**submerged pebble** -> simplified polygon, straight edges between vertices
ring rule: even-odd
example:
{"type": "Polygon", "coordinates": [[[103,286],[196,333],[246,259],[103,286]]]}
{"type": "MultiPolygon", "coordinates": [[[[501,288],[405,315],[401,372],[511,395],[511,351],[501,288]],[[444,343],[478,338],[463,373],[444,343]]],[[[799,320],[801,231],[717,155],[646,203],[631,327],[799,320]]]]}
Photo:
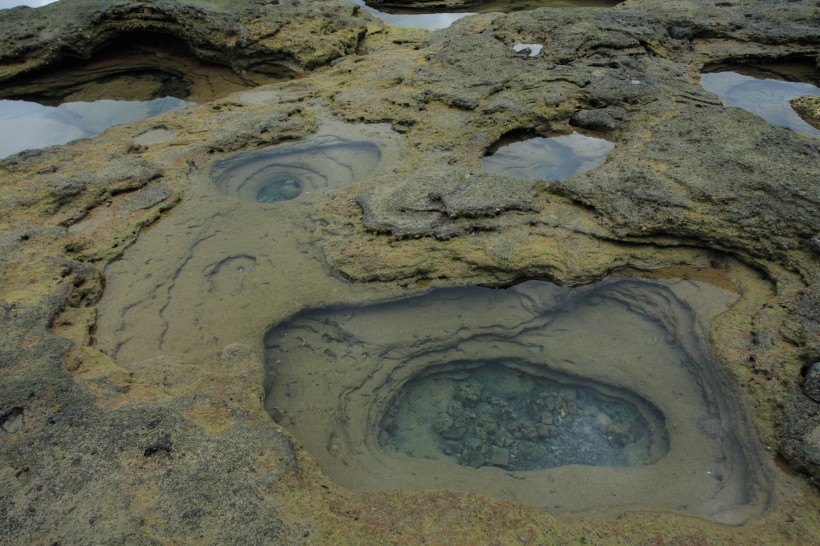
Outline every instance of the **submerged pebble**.
{"type": "MultiPolygon", "coordinates": [[[[381,425],[386,434],[382,443],[410,456],[415,456],[415,445],[434,442],[445,456],[450,456],[462,465],[475,468],[487,465],[498,466],[511,470],[537,470],[573,464],[620,467],[653,462],[664,451],[653,451],[652,429],[643,414],[630,402],[603,395],[593,387],[567,384],[545,377],[509,368],[501,361],[486,363],[468,371],[468,377],[448,372],[426,376],[405,386],[393,402],[397,410],[387,416],[381,425]],[[439,408],[448,408],[440,415],[439,408]]],[[[665,445],[665,429],[653,431],[661,436],[661,443],[665,445]]],[[[645,412],[657,412],[647,405],[645,412]]]]}
{"type": "Polygon", "coordinates": [[[257,192],[256,201],[263,203],[270,203],[278,201],[289,200],[299,196],[301,192],[301,185],[297,180],[291,179],[275,180],[266,184],[257,192]]]}

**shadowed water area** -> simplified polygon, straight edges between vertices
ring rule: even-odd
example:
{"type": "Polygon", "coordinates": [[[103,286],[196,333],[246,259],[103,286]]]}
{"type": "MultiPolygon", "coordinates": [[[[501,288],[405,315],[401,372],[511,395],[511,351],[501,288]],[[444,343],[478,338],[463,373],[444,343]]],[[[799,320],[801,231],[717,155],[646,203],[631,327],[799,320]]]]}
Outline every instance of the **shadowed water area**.
{"type": "Polygon", "coordinates": [[[520,140],[513,137],[509,143],[504,139],[487,155],[481,159],[481,163],[486,171],[511,177],[553,181],[560,180],[581,172],[593,169],[601,165],[615,145],[609,141],[575,133],[552,137],[537,137],[520,140]]]}
{"type": "Polygon", "coordinates": [[[246,72],[239,74],[228,67],[204,62],[195,57],[186,43],[179,39],[161,34],[133,32],[99,45],[86,60],[67,60],[55,67],[47,67],[33,73],[25,74],[4,83],[0,97],[33,101],[52,106],[65,102],[92,101],[104,99],[142,101],[165,97],[174,97],[195,102],[208,102],[242,90],[291,78],[292,74],[283,70],[268,73],[246,72]]]}
{"type": "Polygon", "coordinates": [[[265,335],[267,409],[318,459],[324,471],[339,484],[358,490],[449,488],[483,493],[562,513],[599,512],[637,508],[675,510],[736,524],[763,510],[769,498],[765,465],[739,393],[714,362],[706,338],[707,322],[737,299],[733,293],[698,282],[614,279],[591,286],[571,289],[533,280],[506,290],[474,288],[440,289],[421,296],[367,306],[323,309],[304,312],[265,335]]]}
{"type": "Polygon", "coordinates": [[[748,74],[732,71],[724,71],[701,74],[701,84],[705,89],[718,95],[725,106],[742,108],[762,118],[773,125],[786,127],[794,131],[820,138],[820,131],[803,120],[792,108],[790,104],[791,100],[804,95],[820,96],[820,88],[813,84],[797,81],[786,81],[765,76],[775,76],[779,74],[762,70],[747,70],[748,74]]]}
{"type": "Polygon", "coordinates": [[[199,102],[211,101],[237,91],[288,78],[288,74],[265,74],[247,73],[240,75],[227,67],[203,63],[195,58],[182,41],[168,36],[134,33],[101,45],[88,61],[68,61],[55,68],[48,68],[4,82],[0,97],[19,100],[0,100],[0,130],[7,135],[15,134],[15,139],[7,138],[0,142],[0,158],[25,150],[42,148],[96,135],[115,125],[137,121],[199,102]]]}

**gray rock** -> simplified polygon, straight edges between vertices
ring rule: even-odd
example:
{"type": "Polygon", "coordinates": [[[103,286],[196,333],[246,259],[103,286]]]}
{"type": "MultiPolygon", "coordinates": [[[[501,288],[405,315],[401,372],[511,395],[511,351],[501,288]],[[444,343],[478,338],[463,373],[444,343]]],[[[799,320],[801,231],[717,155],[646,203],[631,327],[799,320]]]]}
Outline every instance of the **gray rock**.
{"type": "Polygon", "coordinates": [[[509,465],[510,457],[510,450],[505,448],[493,447],[490,451],[489,460],[489,464],[496,466],[500,466],[505,467],[509,465]]]}
{"type": "Polygon", "coordinates": [[[586,110],[576,111],[571,118],[570,123],[575,126],[597,131],[611,131],[617,128],[619,124],[619,120],[624,118],[624,111],[621,109],[614,108],[610,109],[586,110]]]}
{"type": "Polygon", "coordinates": [[[816,402],[820,402],[820,362],[815,362],[809,369],[804,380],[802,387],[804,392],[812,399],[816,402]]]}
{"type": "Polygon", "coordinates": [[[364,212],[364,224],[369,230],[380,233],[388,233],[400,238],[430,236],[446,239],[471,230],[498,230],[504,223],[504,214],[511,211],[532,211],[536,182],[529,180],[520,180],[479,172],[472,172],[461,167],[445,165],[421,169],[411,174],[389,177],[389,181],[369,187],[358,194],[355,199],[364,212]]]}
{"type": "Polygon", "coordinates": [[[691,28],[686,27],[677,25],[673,25],[667,28],[668,35],[673,39],[678,40],[691,40],[694,34],[691,28]]]}
{"type": "Polygon", "coordinates": [[[171,189],[166,184],[161,183],[150,185],[135,192],[126,202],[123,207],[123,213],[129,214],[139,210],[148,209],[170,197],[172,193],[171,189]]]}

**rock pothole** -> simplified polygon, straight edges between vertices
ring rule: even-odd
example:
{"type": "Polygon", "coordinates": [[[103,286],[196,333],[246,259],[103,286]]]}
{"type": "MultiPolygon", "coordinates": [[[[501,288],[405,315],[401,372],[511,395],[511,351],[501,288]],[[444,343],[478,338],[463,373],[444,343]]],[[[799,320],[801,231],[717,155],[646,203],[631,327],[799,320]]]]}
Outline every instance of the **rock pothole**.
{"type": "Polygon", "coordinates": [[[650,281],[618,278],[582,288],[564,288],[535,280],[504,290],[457,288],[436,290],[422,296],[359,307],[321,309],[305,312],[270,330],[266,336],[266,405],[270,414],[314,455],[331,479],[356,490],[448,488],[482,493],[561,513],[607,513],[629,507],[674,510],[737,524],[766,508],[769,472],[737,389],[716,365],[705,336],[709,319],[735,301],[735,294],[694,281],[650,281]]]}
{"type": "Polygon", "coordinates": [[[477,468],[488,465],[514,470],[539,470],[573,464],[618,467],[654,463],[668,451],[667,429],[660,412],[645,401],[626,391],[583,382],[551,373],[548,366],[534,366],[519,362],[489,361],[479,362],[450,363],[442,369],[429,370],[406,384],[390,403],[379,432],[379,442],[385,448],[417,458],[451,457],[461,465],[477,468]]]}
{"type": "Polygon", "coordinates": [[[580,172],[591,170],[603,164],[615,144],[603,139],[572,132],[571,134],[545,137],[528,134],[511,134],[497,142],[481,160],[482,167],[489,172],[512,177],[550,181],[562,180],[580,172]]]}
{"type": "Polygon", "coordinates": [[[382,157],[380,145],[368,140],[353,140],[334,135],[323,135],[300,142],[278,145],[262,150],[243,153],[216,163],[211,170],[211,177],[217,188],[224,194],[233,196],[243,201],[266,204],[295,199],[305,192],[313,192],[330,189],[336,189],[355,181],[367,178],[380,164],[382,157]]]}
{"type": "Polygon", "coordinates": [[[805,63],[785,61],[781,63],[740,64],[727,63],[709,67],[707,72],[701,75],[701,85],[706,89],[718,95],[725,107],[737,107],[750,112],[762,118],[772,125],[786,127],[796,132],[820,138],[820,130],[808,123],[793,109],[791,102],[799,97],[820,96],[817,78],[812,69],[806,67],[805,63]]]}

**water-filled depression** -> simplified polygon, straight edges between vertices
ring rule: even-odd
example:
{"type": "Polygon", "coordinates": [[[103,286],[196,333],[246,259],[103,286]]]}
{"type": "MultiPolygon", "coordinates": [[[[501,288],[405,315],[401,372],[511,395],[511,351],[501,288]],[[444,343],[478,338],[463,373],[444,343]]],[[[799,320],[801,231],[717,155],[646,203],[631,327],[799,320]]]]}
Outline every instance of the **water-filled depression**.
{"type": "Polygon", "coordinates": [[[593,169],[601,165],[615,145],[609,141],[572,132],[571,134],[548,137],[525,135],[520,136],[512,135],[498,142],[481,161],[482,166],[487,171],[512,177],[552,181],[560,180],[581,172],[593,169]]]}
{"type": "MultiPolygon", "coordinates": [[[[105,295],[98,306],[97,337],[99,347],[123,366],[130,366],[166,355],[183,355],[193,359],[241,339],[257,342],[270,318],[272,300],[294,312],[313,300],[327,301],[328,291],[347,284],[327,274],[314,243],[316,225],[311,216],[328,193],[371,176],[384,175],[396,166],[402,136],[385,124],[356,125],[340,122],[317,112],[322,123],[317,133],[300,140],[235,154],[215,162],[213,169],[201,169],[191,174],[198,182],[168,220],[146,231],[122,258],[108,265],[105,295]]],[[[73,227],[80,235],[93,236],[94,215],[73,227]]],[[[146,137],[168,138],[162,131],[146,137]]]]}
{"type": "Polygon", "coordinates": [[[0,142],[0,158],[26,150],[62,144],[78,139],[94,136],[115,125],[132,122],[154,116],[193,104],[173,97],[165,97],[146,101],[99,100],[92,102],[72,102],[62,104],[56,107],[42,105],[34,102],[11,100],[0,100],[0,133],[15,136],[0,142]]]}
{"type": "Polygon", "coordinates": [[[787,127],[794,131],[820,138],[820,131],[803,120],[791,107],[790,100],[807,95],[820,95],[820,87],[804,81],[793,81],[805,77],[805,69],[801,70],[801,65],[779,65],[745,66],[727,67],[734,69],[708,72],[701,75],[701,84],[705,89],[718,95],[725,106],[744,109],[764,119],[772,125],[787,127]]]}
{"type": "Polygon", "coordinates": [[[293,199],[305,192],[341,187],[354,181],[364,179],[374,171],[381,161],[381,149],[371,141],[346,139],[335,135],[322,135],[298,143],[282,144],[265,149],[240,154],[216,163],[211,170],[211,178],[220,191],[227,195],[232,195],[245,202],[271,203],[293,199]]]}
{"type": "Polygon", "coordinates": [[[706,335],[708,321],[737,299],[734,293],[695,281],[657,281],[617,278],[589,286],[571,289],[533,280],[508,289],[458,288],[434,290],[424,295],[361,307],[331,308],[304,312],[268,331],[264,340],[266,355],[266,407],[274,419],[289,430],[317,459],[326,473],[340,484],[358,490],[449,488],[486,494],[565,514],[608,513],[633,508],[680,511],[736,524],[760,512],[768,502],[767,469],[737,389],[727,378],[711,356],[706,335]]]}

